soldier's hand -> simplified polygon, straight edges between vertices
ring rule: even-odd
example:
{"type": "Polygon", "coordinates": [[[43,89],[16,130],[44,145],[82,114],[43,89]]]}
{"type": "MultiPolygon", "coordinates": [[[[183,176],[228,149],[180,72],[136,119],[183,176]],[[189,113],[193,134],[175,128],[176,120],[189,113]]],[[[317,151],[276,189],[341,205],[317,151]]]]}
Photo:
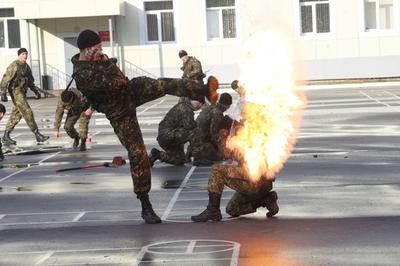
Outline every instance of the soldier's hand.
{"type": "Polygon", "coordinates": [[[58,131],[53,131],[53,135],[55,138],[59,138],[60,134],[60,132],[58,131]]]}
{"type": "Polygon", "coordinates": [[[36,93],[35,91],[36,99],[41,99],[41,94],[38,90],[36,93]]]}
{"type": "Polygon", "coordinates": [[[90,117],[91,116],[93,112],[91,108],[89,108],[84,111],[84,112],[87,117],[90,117]]]}
{"type": "Polygon", "coordinates": [[[4,102],[8,102],[8,98],[6,94],[2,94],[1,97],[1,101],[4,102]]]}

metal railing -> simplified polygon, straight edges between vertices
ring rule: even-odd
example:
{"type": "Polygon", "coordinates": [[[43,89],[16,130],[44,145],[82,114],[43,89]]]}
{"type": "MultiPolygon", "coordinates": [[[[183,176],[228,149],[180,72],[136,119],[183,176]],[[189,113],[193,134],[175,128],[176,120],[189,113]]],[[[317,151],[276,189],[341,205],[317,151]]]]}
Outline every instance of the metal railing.
{"type": "Polygon", "coordinates": [[[48,64],[46,64],[46,76],[47,74],[49,80],[48,81],[49,90],[60,90],[65,89],[66,86],[71,79],[71,75],[67,74],[52,66],[48,64]]]}
{"type": "Polygon", "coordinates": [[[125,70],[125,74],[129,79],[135,77],[142,76],[146,76],[154,78],[158,78],[159,77],[149,72],[130,62],[126,60],[124,62],[125,70]]]}

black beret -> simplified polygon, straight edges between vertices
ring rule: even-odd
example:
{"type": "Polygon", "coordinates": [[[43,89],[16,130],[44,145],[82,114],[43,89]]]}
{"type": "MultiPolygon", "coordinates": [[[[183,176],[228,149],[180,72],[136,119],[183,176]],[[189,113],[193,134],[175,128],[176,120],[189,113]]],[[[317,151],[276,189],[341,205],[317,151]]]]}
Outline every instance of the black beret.
{"type": "Polygon", "coordinates": [[[24,53],[28,53],[27,49],[25,48],[22,48],[18,49],[17,53],[18,57],[20,54],[26,52],[24,53]]]}
{"type": "Polygon", "coordinates": [[[64,90],[61,94],[61,98],[62,102],[67,103],[68,103],[72,102],[74,97],[74,93],[73,92],[68,90],[64,90]]]}
{"type": "Polygon", "coordinates": [[[220,95],[219,102],[220,103],[224,105],[229,106],[232,104],[232,96],[228,93],[223,93],[220,95]]]}
{"type": "Polygon", "coordinates": [[[78,48],[81,50],[87,48],[91,47],[102,42],[99,35],[95,32],[91,30],[87,29],[86,29],[79,34],[77,41],[78,48]]]}
{"type": "Polygon", "coordinates": [[[179,53],[179,58],[183,58],[181,57],[188,55],[186,51],[184,50],[180,50],[179,53]]]}

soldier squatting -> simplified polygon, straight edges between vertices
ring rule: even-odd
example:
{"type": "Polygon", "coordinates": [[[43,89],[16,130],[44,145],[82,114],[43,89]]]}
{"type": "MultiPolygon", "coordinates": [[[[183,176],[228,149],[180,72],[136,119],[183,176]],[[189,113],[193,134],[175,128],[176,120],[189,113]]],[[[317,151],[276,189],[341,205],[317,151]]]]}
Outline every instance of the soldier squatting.
{"type": "MultiPolygon", "coordinates": [[[[236,191],[227,207],[227,213],[234,216],[255,212],[258,207],[265,207],[269,210],[267,216],[271,217],[278,212],[277,195],[272,189],[272,182],[262,178],[256,183],[250,182],[242,167],[242,159],[227,153],[224,144],[229,131],[222,128],[223,114],[232,103],[232,97],[228,94],[222,94],[218,103],[213,103],[202,111],[197,121],[194,120],[194,110],[198,110],[204,102],[204,97],[211,98],[210,84],[204,85],[203,80],[205,76],[201,68],[201,63],[193,57],[189,57],[185,51],[180,51],[179,56],[183,61],[183,75],[181,79],[140,77],[129,79],[124,75],[115,63],[102,53],[101,39],[95,31],[85,30],[78,35],[77,44],[80,52],[72,58],[74,79],[78,88],[64,91],[58,104],[54,124],[54,136],[59,137],[59,130],[64,109],[68,110],[65,126],[66,133],[74,140],[73,146],[85,150],[88,125],[92,109],[104,113],[113,128],[116,135],[128,153],[134,192],[141,203],[142,209],[141,215],[146,223],[160,223],[161,219],[154,211],[148,195],[151,187],[151,176],[150,167],[158,159],[164,162],[180,165],[185,163],[184,143],[190,143],[189,156],[193,156],[195,166],[210,165],[214,163],[208,185],[209,203],[205,211],[196,216],[191,216],[194,222],[221,221],[220,200],[224,186],[228,186],[236,191]],[[136,113],[136,108],[143,104],[161,97],[167,94],[185,97],[168,112],[159,126],[158,142],[165,152],[154,149],[147,155],[136,113]],[[224,158],[234,159],[237,163],[230,164],[225,162],[217,163],[224,158]],[[79,134],[73,126],[79,119],[79,134]]],[[[1,84],[1,100],[6,102],[8,90],[14,105],[3,136],[3,143],[10,145],[17,143],[10,138],[10,133],[23,116],[39,143],[49,139],[39,133],[32,111],[26,99],[27,86],[40,98],[40,94],[34,82],[30,68],[26,63],[27,53],[26,49],[22,48],[18,52],[18,60],[11,63],[3,77],[1,84]]],[[[0,119],[5,112],[0,105],[0,119]]],[[[232,88],[237,89],[236,83],[232,88]]],[[[0,152],[0,159],[4,158],[0,152]]],[[[237,122],[235,126],[241,126],[237,122]]]]}

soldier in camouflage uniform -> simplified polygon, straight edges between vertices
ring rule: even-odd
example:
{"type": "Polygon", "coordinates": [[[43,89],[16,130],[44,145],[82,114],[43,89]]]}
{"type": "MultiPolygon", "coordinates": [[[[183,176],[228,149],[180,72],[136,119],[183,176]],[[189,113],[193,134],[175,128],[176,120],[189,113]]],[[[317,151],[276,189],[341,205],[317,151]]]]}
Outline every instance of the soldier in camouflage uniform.
{"type": "Polygon", "coordinates": [[[222,155],[218,147],[218,142],[221,126],[224,116],[224,112],[229,108],[232,103],[232,96],[226,92],[220,95],[218,103],[209,105],[203,108],[196,120],[199,129],[193,139],[189,151],[193,157],[193,165],[198,166],[211,166],[215,161],[219,161],[222,159],[222,155]]]}
{"type": "Polygon", "coordinates": [[[102,52],[101,40],[98,34],[90,30],[84,30],[79,34],[77,42],[80,52],[72,58],[74,69],[74,75],[77,87],[87,99],[92,108],[97,111],[104,113],[109,120],[115,132],[123,146],[128,150],[128,156],[130,161],[131,171],[134,187],[134,191],[141,202],[142,208],[142,217],[146,223],[160,223],[161,219],[156,214],[153,209],[149,199],[148,193],[151,187],[151,178],[150,165],[136,113],[136,108],[143,104],[168,94],[179,96],[183,96],[192,97],[198,93],[206,94],[209,91],[203,86],[199,86],[191,80],[163,78],[155,79],[144,77],[139,77],[129,80],[121,71],[118,66],[111,62],[102,52]]]}
{"type": "Polygon", "coordinates": [[[38,100],[41,98],[40,92],[34,83],[34,79],[30,67],[26,62],[28,55],[26,48],[20,48],[18,51],[18,59],[12,62],[8,67],[0,84],[1,101],[6,102],[8,101],[7,94],[7,89],[11,97],[14,105],[9,119],[6,125],[6,129],[2,140],[4,144],[11,145],[16,144],[15,140],[11,139],[10,134],[11,132],[21,119],[23,117],[36,138],[37,142],[45,142],[49,137],[41,134],[38,130],[31,107],[27,101],[26,95],[28,86],[35,94],[38,100]]]}
{"type": "Polygon", "coordinates": [[[203,79],[205,75],[202,70],[202,66],[200,61],[194,57],[188,55],[186,51],[185,50],[181,50],[180,52],[179,50],[179,56],[183,63],[181,69],[183,72],[182,78],[186,78],[196,80],[200,82],[201,83],[203,83],[203,79]]]}
{"type": "Polygon", "coordinates": [[[152,148],[149,158],[151,166],[153,166],[154,162],[158,159],[163,162],[175,165],[183,165],[185,162],[185,158],[184,145],[194,136],[197,129],[197,125],[194,119],[194,112],[200,109],[204,102],[204,97],[199,97],[198,99],[186,100],[181,101],[171,108],[159,125],[157,140],[159,144],[165,151],[160,151],[156,148],[152,148]]]}
{"type": "MultiPolygon", "coordinates": [[[[6,112],[6,109],[4,105],[0,103],[0,122],[4,116],[6,112]]],[[[4,155],[2,151],[2,145],[0,141],[0,161],[3,161],[4,159],[4,155]]]]}
{"type": "MultiPolygon", "coordinates": [[[[198,215],[190,217],[193,222],[205,222],[210,220],[217,221],[222,219],[220,208],[220,200],[225,185],[236,191],[228,203],[226,208],[226,212],[233,217],[256,212],[257,208],[262,207],[266,207],[268,211],[267,217],[272,217],[280,211],[277,202],[278,197],[276,191],[271,191],[273,186],[273,181],[262,176],[255,182],[251,181],[243,167],[243,158],[239,157],[238,154],[231,150],[226,145],[226,141],[229,137],[231,131],[235,132],[240,127],[244,126],[245,122],[243,119],[238,123],[234,123],[234,128],[226,129],[221,129],[218,142],[219,149],[223,152],[225,158],[231,158],[231,160],[218,164],[214,164],[211,173],[209,177],[208,186],[209,202],[206,209],[198,215]]],[[[241,91],[241,108],[245,103],[245,96],[243,91],[241,91]]],[[[232,88],[237,89],[237,81],[232,83],[232,88]]]]}
{"type": "Polygon", "coordinates": [[[86,142],[88,131],[88,127],[91,116],[91,109],[80,91],[75,88],[71,88],[68,90],[66,90],[61,93],[61,98],[58,103],[55,116],[54,125],[53,135],[58,138],[60,134],[59,130],[64,112],[64,109],[68,111],[64,126],[66,133],[74,140],[73,144],[73,148],[77,148],[80,141],[80,151],[86,151],[86,142]],[[79,134],[74,126],[79,120],[79,134]]]}

